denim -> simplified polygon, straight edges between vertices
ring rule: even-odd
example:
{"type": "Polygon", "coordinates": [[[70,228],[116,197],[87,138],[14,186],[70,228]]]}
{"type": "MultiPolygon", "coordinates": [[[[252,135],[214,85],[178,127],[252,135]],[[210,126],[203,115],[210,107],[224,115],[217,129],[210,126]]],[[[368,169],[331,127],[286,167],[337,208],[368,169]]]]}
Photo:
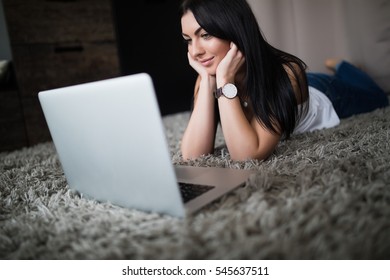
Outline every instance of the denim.
{"type": "Polygon", "coordinates": [[[378,108],[389,106],[389,100],[387,94],[364,72],[358,68],[347,62],[344,61],[337,65],[335,75],[331,75],[320,73],[307,73],[308,84],[325,94],[330,100],[339,118],[346,118],[356,114],[366,113],[374,110],[378,108]]]}

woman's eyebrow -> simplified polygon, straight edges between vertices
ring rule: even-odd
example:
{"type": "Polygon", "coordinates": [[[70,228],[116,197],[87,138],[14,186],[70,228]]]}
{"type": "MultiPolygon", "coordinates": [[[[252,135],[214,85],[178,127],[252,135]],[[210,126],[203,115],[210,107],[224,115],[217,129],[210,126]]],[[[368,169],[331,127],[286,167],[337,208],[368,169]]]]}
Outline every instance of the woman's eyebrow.
{"type": "Polygon", "coordinates": [[[199,27],[194,33],[194,35],[198,35],[201,31],[202,30],[204,29],[201,27],[199,27]]]}
{"type": "MultiPolygon", "coordinates": [[[[202,30],[204,29],[201,27],[199,27],[199,28],[195,30],[194,35],[198,35],[201,31],[202,30]]],[[[191,36],[186,35],[188,34],[182,33],[182,36],[189,37],[191,36]]]]}

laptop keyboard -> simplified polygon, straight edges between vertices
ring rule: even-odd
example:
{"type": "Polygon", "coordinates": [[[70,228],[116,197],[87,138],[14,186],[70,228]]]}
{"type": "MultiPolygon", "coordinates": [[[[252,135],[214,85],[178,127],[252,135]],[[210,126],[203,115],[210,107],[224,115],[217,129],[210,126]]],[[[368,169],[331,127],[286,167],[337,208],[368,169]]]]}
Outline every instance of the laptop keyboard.
{"type": "Polygon", "coordinates": [[[216,187],[212,186],[202,185],[195,184],[192,184],[179,182],[179,186],[182,198],[184,203],[185,203],[191,200],[208,191],[216,187]]]}

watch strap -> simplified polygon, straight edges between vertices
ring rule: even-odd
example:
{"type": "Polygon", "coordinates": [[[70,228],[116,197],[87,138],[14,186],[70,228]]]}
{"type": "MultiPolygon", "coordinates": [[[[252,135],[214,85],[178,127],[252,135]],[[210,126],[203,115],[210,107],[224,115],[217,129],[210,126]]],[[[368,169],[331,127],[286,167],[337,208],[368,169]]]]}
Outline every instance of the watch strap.
{"type": "Polygon", "coordinates": [[[222,87],[219,88],[215,90],[217,91],[214,91],[214,97],[217,99],[221,97],[223,93],[222,88],[222,87]]]}

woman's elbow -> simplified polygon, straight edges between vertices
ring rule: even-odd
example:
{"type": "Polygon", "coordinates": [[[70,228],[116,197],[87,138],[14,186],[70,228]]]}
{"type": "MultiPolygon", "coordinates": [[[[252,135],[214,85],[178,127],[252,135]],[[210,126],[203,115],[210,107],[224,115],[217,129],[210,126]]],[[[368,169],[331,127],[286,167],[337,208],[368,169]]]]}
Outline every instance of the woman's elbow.
{"type": "Polygon", "coordinates": [[[244,150],[234,151],[230,152],[230,156],[232,160],[237,161],[257,160],[264,160],[268,159],[271,155],[273,153],[274,149],[266,149],[268,150],[260,149],[256,149],[248,150],[242,149],[244,150]]]}
{"type": "Polygon", "coordinates": [[[253,155],[231,155],[231,160],[236,161],[240,161],[257,160],[265,160],[270,156],[259,155],[255,154],[253,155]]]}
{"type": "Polygon", "coordinates": [[[187,149],[181,145],[181,153],[183,160],[185,160],[186,161],[194,158],[193,154],[187,149]]]}
{"type": "Polygon", "coordinates": [[[181,149],[181,154],[184,161],[192,160],[211,153],[212,152],[208,151],[201,149],[202,150],[191,148],[187,148],[182,146],[181,149]]]}
{"type": "Polygon", "coordinates": [[[188,161],[192,159],[197,159],[195,158],[200,157],[195,155],[194,155],[190,153],[186,152],[182,150],[181,153],[182,154],[182,158],[184,161],[188,161]]]}

